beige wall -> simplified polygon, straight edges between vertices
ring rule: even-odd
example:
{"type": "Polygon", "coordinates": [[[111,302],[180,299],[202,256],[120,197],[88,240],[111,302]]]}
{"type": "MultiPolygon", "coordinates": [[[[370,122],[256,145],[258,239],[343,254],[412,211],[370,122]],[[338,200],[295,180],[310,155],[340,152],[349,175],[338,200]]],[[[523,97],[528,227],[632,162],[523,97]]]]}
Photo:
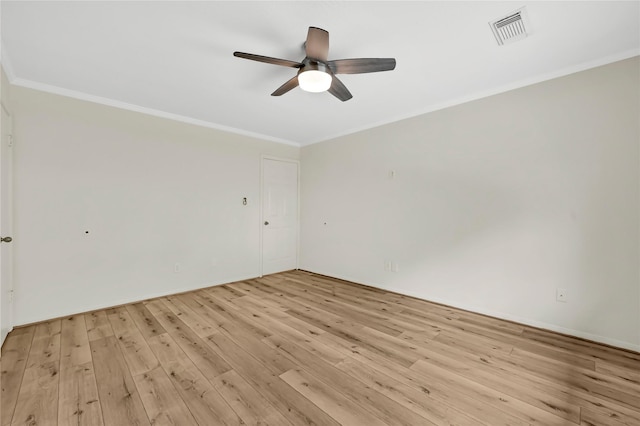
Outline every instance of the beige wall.
{"type": "Polygon", "coordinates": [[[638,350],[640,344],[639,221],[640,63],[638,57],[329,141],[302,148],[302,189],[301,268],[342,278],[638,350]],[[568,302],[556,302],[556,288],[565,288],[568,302]],[[385,271],[385,261],[397,262],[399,272],[385,271]],[[393,169],[396,179],[388,179],[393,169]]]}
{"type": "Polygon", "coordinates": [[[15,140],[14,180],[16,325],[160,295],[259,275],[259,167],[261,154],[301,159],[302,183],[301,268],[630,348],[640,350],[639,107],[639,59],[635,58],[300,149],[18,87],[11,87],[15,140]],[[558,287],[567,289],[568,303],[555,302],[558,287]],[[385,271],[385,260],[397,263],[399,272],[385,271]]]}
{"type": "Polygon", "coordinates": [[[261,154],[297,159],[300,148],[264,141],[14,86],[12,92],[15,132],[14,172],[15,240],[14,250],[15,324],[21,324],[180,291],[252,277],[259,276],[259,230],[260,164],[261,154]],[[180,272],[174,272],[175,263],[180,263],[180,272]],[[243,196],[248,198],[248,206],[242,204],[243,196]]]}
{"type": "Polygon", "coordinates": [[[6,106],[8,106],[9,101],[10,85],[7,77],[3,67],[0,65],[0,101],[6,106]]]}

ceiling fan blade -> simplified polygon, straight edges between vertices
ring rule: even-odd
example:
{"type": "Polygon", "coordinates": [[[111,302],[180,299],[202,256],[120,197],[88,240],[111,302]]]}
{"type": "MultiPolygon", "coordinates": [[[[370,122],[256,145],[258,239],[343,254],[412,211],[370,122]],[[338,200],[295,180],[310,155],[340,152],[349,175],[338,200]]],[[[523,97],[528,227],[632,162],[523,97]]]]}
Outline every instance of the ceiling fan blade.
{"type": "Polygon", "coordinates": [[[310,58],[326,61],[327,59],[329,47],[329,33],[325,30],[315,27],[309,27],[307,38],[305,44],[306,56],[310,58]]]}
{"type": "Polygon", "coordinates": [[[272,64],[277,65],[296,68],[300,68],[304,65],[298,62],[282,59],[253,54],[241,52],[234,52],[234,56],[241,58],[272,64]]]}
{"type": "Polygon", "coordinates": [[[345,59],[330,61],[327,64],[335,74],[354,74],[387,71],[395,69],[396,61],[394,58],[360,58],[356,59],[345,59]]]}
{"type": "Polygon", "coordinates": [[[352,98],[352,95],[343,83],[334,75],[332,77],[332,83],[328,91],[330,93],[342,101],[346,101],[352,98]]]}
{"type": "Polygon", "coordinates": [[[271,96],[280,96],[286,93],[299,85],[298,80],[298,76],[296,75],[281,86],[272,93],[271,96]]]}

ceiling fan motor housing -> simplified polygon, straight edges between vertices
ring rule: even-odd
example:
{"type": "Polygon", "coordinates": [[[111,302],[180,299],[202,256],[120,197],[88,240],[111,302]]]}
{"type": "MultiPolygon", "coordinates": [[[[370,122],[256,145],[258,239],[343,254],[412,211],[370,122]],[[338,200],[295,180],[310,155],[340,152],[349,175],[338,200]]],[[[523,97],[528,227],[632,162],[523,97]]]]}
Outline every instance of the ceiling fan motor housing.
{"type": "Polygon", "coordinates": [[[302,62],[302,67],[299,68],[298,74],[303,73],[301,72],[309,71],[313,70],[323,72],[330,74],[333,72],[327,64],[321,61],[309,58],[305,58],[302,62]]]}

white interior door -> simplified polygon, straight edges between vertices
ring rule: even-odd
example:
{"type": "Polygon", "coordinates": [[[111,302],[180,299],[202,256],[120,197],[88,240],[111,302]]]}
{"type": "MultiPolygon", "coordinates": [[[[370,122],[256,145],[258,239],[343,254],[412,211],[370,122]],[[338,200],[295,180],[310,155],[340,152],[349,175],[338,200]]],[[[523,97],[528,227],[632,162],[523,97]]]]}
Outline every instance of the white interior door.
{"type": "Polygon", "coordinates": [[[11,118],[5,107],[1,104],[0,139],[0,234],[2,240],[0,244],[0,346],[4,341],[7,335],[12,328],[12,253],[10,239],[12,235],[11,181],[12,173],[12,161],[11,118]]]}
{"type": "Polygon", "coordinates": [[[279,160],[263,158],[262,163],[262,274],[265,275],[297,268],[298,238],[298,163],[294,161],[279,160]]]}

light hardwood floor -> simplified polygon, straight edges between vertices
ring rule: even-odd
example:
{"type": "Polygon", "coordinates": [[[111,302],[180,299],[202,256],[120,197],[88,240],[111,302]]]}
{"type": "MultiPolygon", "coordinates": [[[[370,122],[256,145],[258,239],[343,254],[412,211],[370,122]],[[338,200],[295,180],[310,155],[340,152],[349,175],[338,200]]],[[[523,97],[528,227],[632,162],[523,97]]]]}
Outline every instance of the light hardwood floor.
{"type": "Polygon", "coordinates": [[[230,425],[492,425],[640,425],[640,355],[367,287],[304,272],[294,271],[51,321],[13,330],[2,349],[2,398],[1,425],[230,425]]]}

